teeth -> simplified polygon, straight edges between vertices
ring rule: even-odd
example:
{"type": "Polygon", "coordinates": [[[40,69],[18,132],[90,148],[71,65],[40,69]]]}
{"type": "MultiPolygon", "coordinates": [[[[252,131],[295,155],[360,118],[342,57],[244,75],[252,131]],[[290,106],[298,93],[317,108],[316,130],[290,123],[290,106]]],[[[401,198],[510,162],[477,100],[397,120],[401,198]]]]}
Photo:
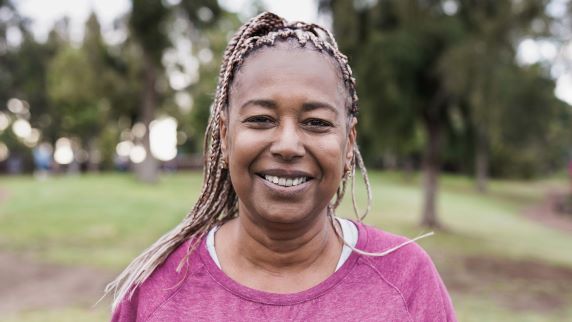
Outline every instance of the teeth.
{"type": "Polygon", "coordinates": [[[294,186],[301,184],[307,181],[307,177],[289,178],[279,177],[275,176],[265,175],[265,179],[268,181],[278,185],[287,187],[294,186]]]}

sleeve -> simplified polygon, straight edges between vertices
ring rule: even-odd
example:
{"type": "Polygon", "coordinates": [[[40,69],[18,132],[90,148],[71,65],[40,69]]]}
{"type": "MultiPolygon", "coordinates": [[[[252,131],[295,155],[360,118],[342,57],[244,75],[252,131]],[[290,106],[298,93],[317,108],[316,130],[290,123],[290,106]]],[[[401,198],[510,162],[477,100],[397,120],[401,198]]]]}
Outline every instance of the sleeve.
{"type": "Polygon", "coordinates": [[[439,287],[439,295],[438,295],[441,300],[441,305],[442,309],[441,309],[444,315],[444,321],[456,322],[457,320],[454,309],[452,301],[444,284],[438,272],[432,262],[430,262],[432,268],[434,272],[435,280],[439,287]]]}
{"type": "Polygon", "coordinates": [[[452,301],[450,297],[444,284],[441,281],[441,289],[445,312],[447,321],[457,321],[456,315],[454,309],[452,301]]]}
{"type": "Polygon", "coordinates": [[[414,258],[410,260],[411,265],[407,271],[410,276],[403,283],[401,289],[404,294],[410,314],[412,315],[414,321],[433,321],[456,322],[457,320],[451,299],[443,282],[435,266],[427,253],[418,246],[415,245],[409,249],[414,249],[414,258]]]}
{"type": "MultiPolygon", "coordinates": [[[[413,322],[456,322],[457,320],[451,299],[443,282],[436,268],[429,255],[416,243],[410,243],[384,256],[371,258],[380,273],[401,295],[413,322]]],[[[385,249],[389,249],[408,241],[407,238],[370,228],[366,230],[368,240],[366,250],[372,252],[378,252],[385,249]]]]}
{"type": "MultiPolygon", "coordinates": [[[[172,252],[166,260],[154,270],[152,274],[142,283],[136,287],[131,297],[127,296],[121,300],[117,307],[113,310],[111,322],[130,322],[135,321],[140,322],[149,320],[154,311],[176,291],[175,285],[181,285],[181,275],[176,271],[177,266],[187,250],[189,241],[188,241],[172,252]]],[[[185,277],[187,276],[189,267],[187,262],[184,267],[185,277]]]]}

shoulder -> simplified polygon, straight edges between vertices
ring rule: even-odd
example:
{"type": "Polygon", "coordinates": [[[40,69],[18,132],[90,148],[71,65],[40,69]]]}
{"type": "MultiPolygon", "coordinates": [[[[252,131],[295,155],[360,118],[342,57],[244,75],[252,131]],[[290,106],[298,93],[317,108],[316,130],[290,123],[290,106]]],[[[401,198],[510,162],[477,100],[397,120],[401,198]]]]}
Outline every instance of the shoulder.
{"type": "Polygon", "coordinates": [[[389,265],[397,265],[401,267],[433,267],[432,260],[425,250],[416,242],[408,243],[411,239],[402,236],[387,232],[371,226],[363,224],[358,224],[360,235],[360,240],[363,233],[364,240],[362,244],[365,251],[375,253],[380,253],[394,248],[398,248],[385,256],[377,257],[371,257],[376,264],[389,265]],[[409,243],[406,246],[402,244],[409,243]]]}
{"type": "MultiPolygon", "coordinates": [[[[369,256],[360,256],[361,262],[376,270],[380,277],[397,289],[403,297],[409,311],[415,321],[456,321],[450,297],[434,264],[427,252],[414,241],[397,249],[384,256],[377,257],[369,256]]],[[[373,227],[362,224],[358,224],[360,232],[364,234],[363,250],[374,253],[379,253],[399,246],[409,241],[408,238],[386,232],[373,227]]]]}
{"type": "MultiPolygon", "coordinates": [[[[112,321],[145,321],[150,315],[179,290],[189,275],[200,266],[196,248],[190,256],[185,257],[193,241],[187,241],[176,248],[153,272],[143,283],[136,288],[132,296],[124,298],[121,302],[115,309],[113,313],[112,321]],[[181,263],[181,269],[178,268],[181,263]]],[[[196,247],[200,247],[199,243],[196,247]]]]}
{"type": "Polygon", "coordinates": [[[362,256],[361,259],[374,267],[385,278],[405,293],[404,289],[415,287],[415,284],[421,283],[439,278],[438,273],[428,253],[418,244],[414,242],[405,245],[410,239],[375,228],[364,224],[360,224],[360,240],[362,233],[365,240],[361,244],[363,250],[372,253],[381,253],[392,249],[396,249],[383,256],[362,256]]]}

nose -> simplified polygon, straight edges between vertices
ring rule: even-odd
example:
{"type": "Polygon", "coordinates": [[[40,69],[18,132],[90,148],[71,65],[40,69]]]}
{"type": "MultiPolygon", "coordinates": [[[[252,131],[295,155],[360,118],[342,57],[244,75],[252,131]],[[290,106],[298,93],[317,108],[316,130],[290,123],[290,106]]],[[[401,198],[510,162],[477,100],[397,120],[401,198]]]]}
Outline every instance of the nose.
{"type": "Polygon", "coordinates": [[[305,149],[300,134],[297,130],[297,122],[293,121],[283,121],[276,129],[270,151],[272,155],[285,161],[291,161],[302,157],[305,153],[305,149]]]}

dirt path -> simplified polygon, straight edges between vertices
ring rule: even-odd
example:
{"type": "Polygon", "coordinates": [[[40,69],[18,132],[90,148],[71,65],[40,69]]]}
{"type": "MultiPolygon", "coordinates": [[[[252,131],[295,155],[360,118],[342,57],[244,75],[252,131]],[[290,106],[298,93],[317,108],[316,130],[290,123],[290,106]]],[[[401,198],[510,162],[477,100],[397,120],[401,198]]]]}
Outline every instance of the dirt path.
{"type": "Polygon", "coordinates": [[[13,314],[24,311],[42,309],[52,309],[62,307],[78,307],[89,308],[94,305],[101,295],[104,287],[111,279],[113,275],[107,272],[90,268],[64,266],[40,262],[36,260],[0,250],[0,316],[13,314]]]}
{"type": "MultiPolygon", "coordinates": [[[[73,306],[89,308],[98,300],[106,283],[114,276],[108,272],[84,267],[72,267],[46,263],[29,257],[0,249],[0,316],[4,316],[30,310],[49,308],[68,307],[73,306]]],[[[6,190],[0,188],[0,202],[5,202],[9,195],[6,190]]]]}
{"type": "MultiPolygon", "coordinates": [[[[0,249],[0,317],[7,316],[21,312],[33,310],[65,308],[76,307],[88,309],[92,307],[102,295],[105,285],[115,276],[112,272],[86,267],[58,265],[41,261],[26,255],[0,249]]],[[[8,191],[0,188],[0,203],[5,202],[9,195],[8,191]]],[[[108,301],[100,304],[105,307],[108,301]]]]}
{"type": "Polygon", "coordinates": [[[550,312],[565,309],[572,299],[572,268],[568,267],[558,266],[535,260],[520,260],[488,256],[473,256],[453,258],[449,255],[446,259],[441,258],[440,272],[449,291],[468,294],[492,299],[501,306],[516,311],[550,312]]]}
{"type": "MultiPolygon", "coordinates": [[[[449,289],[454,292],[467,293],[489,297],[503,306],[517,311],[524,310],[540,312],[544,312],[563,309],[570,305],[572,298],[572,267],[559,266],[537,260],[525,259],[521,260],[488,256],[472,256],[453,258],[445,254],[438,261],[442,262],[442,276],[449,289]]],[[[523,212],[523,216],[540,224],[556,230],[572,233],[572,215],[559,213],[557,205],[567,196],[567,191],[553,189],[547,192],[546,196],[542,202],[527,209],[523,212]]]]}
{"type": "Polygon", "coordinates": [[[572,214],[563,214],[557,212],[557,203],[561,201],[568,196],[566,191],[553,189],[547,192],[543,202],[524,211],[524,215],[525,217],[540,223],[548,227],[567,232],[572,233],[572,214]]]}

